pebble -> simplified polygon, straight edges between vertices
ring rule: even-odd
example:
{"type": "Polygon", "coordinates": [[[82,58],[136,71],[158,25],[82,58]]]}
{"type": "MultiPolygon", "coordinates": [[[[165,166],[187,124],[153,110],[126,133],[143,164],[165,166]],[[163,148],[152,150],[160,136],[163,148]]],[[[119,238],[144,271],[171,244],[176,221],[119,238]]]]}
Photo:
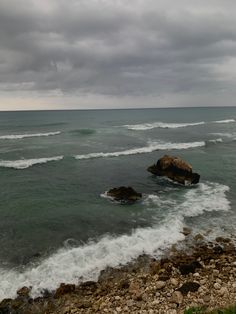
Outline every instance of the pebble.
{"type": "Polygon", "coordinates": [[[221,285],[217,282],[215,283],[214,284],[214,289],[219,290],[221,289],[221,285]]]}
{"type": "Polygon", "coordinates": [[[165,287],[166,283],[167,282],[161,281],[157,281],[156,284],[156,289],[159,290],[165,287]]]}
{"type": "Polygon", "coordinates": [[[174,303],[179,304],[181,304],[183,301],[183,296],[181,292],[179,291],[175,291],[172,295],[171,301],[174,303]]]}
{"type": "Polygon", "coordinates": [[[206,294],[203,298],[203,300],[205,303],[209,303],[211,299],[211,295],[210,294],[206,294]]]}
{"type": "Polygon", "coordinates": [[[200,274],[198,273],[194,273],[193,276],[196,277],[200,277],[200,274]]]}
{"type": "Polygon", "coordinates": [[[172,284],[175,288],[178,284],[178,280],[175,278],[171,278],[170,280],[171,286],[172,284]]]}
{"type": "Polygon", "coordinates": [[[228,289],[225,287],[221,287],[221,289],[219,291],[219,295],[222,296],[226,294],[228,294],[228,289]]]}

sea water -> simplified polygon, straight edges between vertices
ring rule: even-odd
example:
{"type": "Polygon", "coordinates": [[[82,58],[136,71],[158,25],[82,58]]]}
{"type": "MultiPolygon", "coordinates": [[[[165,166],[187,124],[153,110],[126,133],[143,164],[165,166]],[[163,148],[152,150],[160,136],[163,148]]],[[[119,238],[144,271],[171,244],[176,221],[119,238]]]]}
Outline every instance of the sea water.
{"type": "Polygon", "coordinates": [[[194,232],[206,233],[210,238],[219,235],[230,236],[235,234],[236,214],[236,175],[236,108],[185,108],[176,109],[106,110],[15,112],[0,112],[0,119],[0,248],[0,299],[15,296],[17,289],[23,286],[33,286],[32,295],[37,296],[45,289],[54,290],[61,282],[76,283],[85,280],[97,280],[100,271],[109,266],[115,267],[128,262],[144,253],[159,257],[166,248],[185,238],[181,232],[184,226],[192,228],[194,232]],[[165,154],[169,154],[180,157],[192,164],[194,170],[201,175],[200,184],[187,188],[164,179],[152,176],[146,169],[165,154]],[[122,205],[103,196],[107,190],[121,185],[130,186],[143,194],[143,200],[133,205],[122,205]]]}

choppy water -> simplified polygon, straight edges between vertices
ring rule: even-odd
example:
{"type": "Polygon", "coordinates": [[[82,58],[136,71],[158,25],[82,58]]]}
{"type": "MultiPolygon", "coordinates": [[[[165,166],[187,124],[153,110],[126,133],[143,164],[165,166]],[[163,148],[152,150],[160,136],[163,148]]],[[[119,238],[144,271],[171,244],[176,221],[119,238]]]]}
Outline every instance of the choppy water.
{"type": "Polygon", "coordinates": [[[0,197],[0,299],[14,296],[16,289],[24,285],[33,285],[33,294],[38,295],[42,289],[54,289],[61,282],[75,282],[79,280],[96,279],[100,271],[107,266],[115,266],[127,262],[145,252],[158,256],[163,249],[183,238],[181,231],[186,224],[198,232],[212,231],[209,236],[235,233],[236,213],[236,181],[235,177],[236,163],[236,108],[193,108],[187,109],[106,110],[95,111],[0,112],[0,178],[1,182],[0,197]],[[145,169],[166,153],[180,156],[192,164],[195,170],[201,174],[201,183],[194,187],[183,187],[152,176],[145,169]],[[144,193],[143,201],[131,206],[126,206],[115,203],[101,196],[107,189],[121,185],[132,185],[136,190],[144,193]]]}

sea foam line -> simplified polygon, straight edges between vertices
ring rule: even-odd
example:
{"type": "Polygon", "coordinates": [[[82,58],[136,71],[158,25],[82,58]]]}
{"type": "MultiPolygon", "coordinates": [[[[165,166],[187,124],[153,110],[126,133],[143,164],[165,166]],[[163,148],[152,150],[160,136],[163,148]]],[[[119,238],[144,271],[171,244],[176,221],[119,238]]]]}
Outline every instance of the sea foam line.
{"type": "Polygon", "coordinates": [[[58,161],[63,159],[65,157],[63,156],[54,156],[56,157],[41,158],[29,159],[11,160],[0,160],[0,167],[12,168],[17,169],[25,169],[37,164],[42,164],[53,161],[58,161]]]}
{"type": "Polygon", "coordinates": [[[200,142],[179,143],[175,143],[167,142],[163,143],[159,142],[152,142],[147,146],[139,148],[135,148],[122,151],[115,152],[111,152],[103,153],[105,152],[91,153],[82,155],[78,155],[74,156],[74,158],[80,160],[85,159],[89,159],[107,157],[114,157],[132,155],[140,154],[149,153],[159,150],[173,150],[186,149],[200,147],[205,146],[205,142],[203,141],[198,141],[200,142]]]}
{"type": "MultiPolygon", "coordinates": [[[[76,283],[88,280],[97,280],[101,270],[105,269],[107,266],[116,267],[126,263],[137,257],[141,254],[145,253],[155,257],[159,257],[164,249],[179,241],[184,239],[182,232],[185,217],[194,217],[202,214],[206,211],[226,211],[230,209],[230,203],[227,199],[226,194],[229,190],[229,187],[220,184],[207,182],[208,183],[200,183],[197,187],[187,191],[184,196],[181,203],[178,205],[175,197],[173,207],[175,210],[166,216],[165,220],[148,228],[139,228],[133,231],[130,235],[114,236],[105,236],[97,242],[93,242],[74,248],[64,248],[59,250],[54,254],[42,261],[39,265],[31,266],[21,271],[0,268],[0,279],[1,285],[0,296],[0,300],[7,297],[15,297],[17,289],[23,286],[32,286],[32,296],[35,297],[41,294],[44,289],[53,290],[57,288],[61,282],[70,283],[76,283]]],[[[152,201],[155,202],[157,207],[161,206],[160,197],[155,197],[151,196],[152,201]]]]}
{"type": "Polygon", "coordinates": [[[44,137],[58,135],[62,132],[60,131],[55,131],[57,132],[40,133],[26,134],[28,133],[24,134],[18,134],[4,135],[0,136],[0,139],[9,140],[21,139],[25,138],[38,137],[44,137]]]}

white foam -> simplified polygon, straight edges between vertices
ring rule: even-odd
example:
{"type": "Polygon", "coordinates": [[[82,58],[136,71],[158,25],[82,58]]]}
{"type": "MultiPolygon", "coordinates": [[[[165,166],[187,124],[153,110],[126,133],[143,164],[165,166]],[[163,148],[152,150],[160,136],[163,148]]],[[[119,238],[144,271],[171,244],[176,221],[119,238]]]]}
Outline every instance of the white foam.
{"type": "Polygon", "coordinates": [[[208,141],[214,143],[219,143],[223,142],[222,138],[219,138],[210,140],[208,141]]]}
{"type": "Polygon", "coordinates": [[[200,183],[196,189],[190,189],[185,195],[185,201],[177,208],[181,209],[182,213],[185,217],[192,217],[197,216],[203,214],[206,210],[207,212],[216,211],[228,211],[230,208],[230,201],[226,198],[226,193],[230,190],[228,186],[217,183],[206,182],[208,183],[200,183]]]}
{"type": "Polygon", "coordinates": [[[235,119],[227,119],[223,120],[213,121],[213,123],[230,123],[235,122],[235,119]]]}
{"type": "Polygon", "coordinates": [[[180,128],[184,127],[202,125],[206,123],[202,121],[201,122],[183,123],[169,123],[159,122],[149,123],[130,125],[124,125],[122,126],[130,130],[138,130],[136,131],[149,130],[155,128],[166,128],[171,129],[180,128]]]}
{"type": "Polygon", "coordinates": [[[62,132],[58,131],[55,131],[57,132],[40,133],[26,134],[18,134],[4,135],[0,136],[0,139],[9,140],[21,139],[25,138],[38,137],[44,137],[58,135],[62,132]]]}
{"type": "Polygon", "coordinates": [[[205,142],[203,141],[199,141],[201,142],[178,143],[164,142],[150,142],[148,146],[143,147],[139,148],[135,148],[122,151],[114,152],[108,152],[106,153],[102,152],[85,154],[86,155],[78,155],[74,156],[74,158],[80,160],[85,159],[89,159],[107,157],[114,157],[132,155],[140,154],[149,153],[159,150],[177,150],[193,148],[205,146],[205,142]]]}
{"type": "Polygon", "coordinates": [[[172,221],[164,224],[158,228],[153,228],[137,229],[130,235],[123,235],[117,238],[106,236],[96,243],[91,243],[80,247],[67,250],[63,249],[45,260],[39,266],[28,269],[21,273],[13,270],[11,271],[0,269],[0,280],[1,284],[0,299],[7,297],[14,297],[17,289],[23,286],[33,286],[32,295],[37,296],[44,289],[54,290],[62,282],[78,283],[81,276],[83,277],[83,280],[97,280],[100,272],[108,266],[115,267],[121,264],[124,264],[144,253],[151,254],[155,252],[159,255],[161,250],[170,245],[183,238],[180,232],[184,225],[177,218],[172,221]]]}
{"type": "Polygon", "coordinates": [[[222,133],[210,133],[211,135],[220,136],[232,139],[235,139],[236,137],[236,133],[228,133],[224,132],[222,133]]]}
{"type": "Polygon", "coordinates": [[[150,123],[134,124],[128,125],[121,126],[130,130],[141,131],[149,130],[151,129],[158,128],[173,129],[186,127],[193,126],[203,125],[207,123],[230,123],[235,122],[235,119],[224,119],[226,120],[221,120],[206,122],[202,121],[198,122],[174,123],[156,122],[150,123]]]}
{"type": "Polygon", "coordinates": [[[0,167],[12,168],[17,169],[25,169],[32,166],[37,164],[41,164],[53,161],[58,161],[63,159],[65,157],[61,156],[55,156],[53,157],[43,158],[29,159],[11,160],[0,160],[0,167]]]}
{"type": "MultiPolygon", "coordinates": [[[[192,217],[200,215],[207,211],[222,210],[226,211],[230,208],[230,204],[226,197],[226,193],[229,189],[227,186],[215,183],[208,182],[199,184],[196,188],[188,190],[184,195],[181,203],[177,204],[176,198],[173,198],[173,211],[166,216],[165,220],[158,224],[148,228],[139,228],[135,230],[129,235],[124,235],[117,237],[105,236],[96,243],[91,243],[75,248],[62,249],[51,256],[42,261],[40,265],[27,268],[21,271],[17,270],[9,270],[0,268],[0,280],[1,284],[0,299],[8,297],[15,297],[17,289],[23,286],[32,286],[32,297],[39,296],[43,289],[55,290],[61,282],[70,283],[77,283],[81,281],[92,280],[97,280],[100,272],[108,266],[115,267],[124,264],[144,253],[157,257],[161,254],[163,249],[170,247],[173,244],[184,239],[182,231],[184,225],[184,217],[192,217]]],[[[160,206],[160,201],[161,196],[156,197],[152,195],[150,198],[160,206]]]]}

